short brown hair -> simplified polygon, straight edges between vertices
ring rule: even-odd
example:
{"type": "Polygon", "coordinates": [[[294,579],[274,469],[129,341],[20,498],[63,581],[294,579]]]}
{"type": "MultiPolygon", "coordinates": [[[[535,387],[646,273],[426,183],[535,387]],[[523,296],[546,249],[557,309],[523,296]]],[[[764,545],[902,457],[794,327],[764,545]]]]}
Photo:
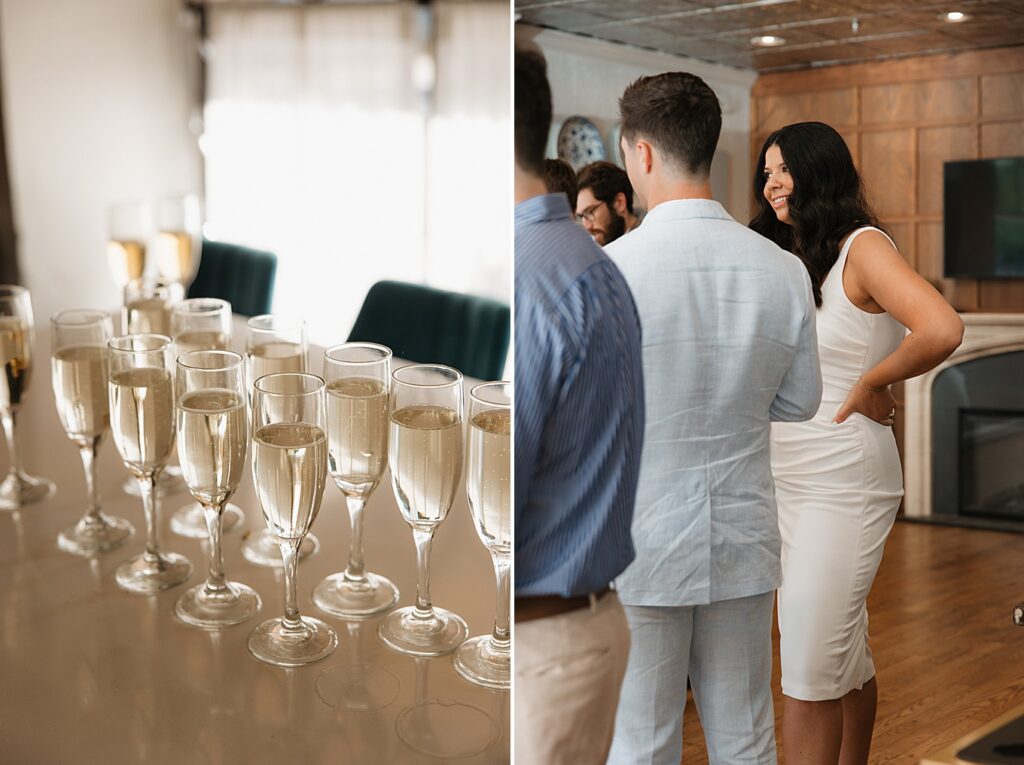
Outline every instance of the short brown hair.
{"type": "Polygon", "coordinates": [[[611,162],[605,161],[598,161],[581,168],[577,177],[577,190],[590,189],[596,199],[611,206],[619,193],[623,193],[625,198],[627,212],[633,214],[633,190],[626,171],[611,162]]]}
{"type": "Polygon", "coordinates": [[[679,169],[696,176],[708,176],[721,130],[722,117],[720,104],[712,89],[698,76],[683,72],[669,72],[640,78],[627,87],[619,102],[623,135],[629,143],[638,138],[644,138],[663,153],[666,159],[679,169]]]}
{"type": "Polygon", "coordinates": [[[575,214],[577,198],[577,176],[572,167],[566,162],[560,159],[544,159],[544,179],[547,190],[551,193],[564,192],[568,197],[570,206],[575,214]]]}
{"type": "Polygon", "coordinates": [[[552,119],[551,91],[546,74],[546,61],[542,53],[537,49],[517,43],[515,47],[514,61],[514,147],[516,164],[539,177],[543,175],[543,161],[552,119]]]}

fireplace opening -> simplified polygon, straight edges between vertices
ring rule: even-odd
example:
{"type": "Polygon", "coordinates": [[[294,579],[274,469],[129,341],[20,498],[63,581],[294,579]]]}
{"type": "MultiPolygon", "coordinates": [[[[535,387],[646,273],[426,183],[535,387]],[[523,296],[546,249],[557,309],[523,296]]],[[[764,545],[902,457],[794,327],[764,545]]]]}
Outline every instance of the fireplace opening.
{"type": "Polygon", "coordinates": [[[960,409],[959,433],[960,473],[960,509],[963,514],[984,517],[1024,520],[1024,411],[977,409],[960,409]]]}

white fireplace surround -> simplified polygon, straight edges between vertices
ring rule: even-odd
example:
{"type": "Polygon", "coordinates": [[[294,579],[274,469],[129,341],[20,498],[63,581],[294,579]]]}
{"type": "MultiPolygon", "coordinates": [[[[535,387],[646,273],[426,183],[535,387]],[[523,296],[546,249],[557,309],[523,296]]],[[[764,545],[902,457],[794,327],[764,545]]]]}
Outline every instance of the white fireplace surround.
{"type": "Polygon", "coordinates": [[[904,388],[905,410],[905,429],[903,467],[905,488],[904,511],[908,517],[926,517],[932,515],[932,431],[931,412],[933,383],[938,374],[949,367],[975,359],[1024,349],[1024,314],[997,314],[967,313],[961,315],[965,328],[964,340],[959,348],[944,362],[926,374],[906,381],[904,388]]]}

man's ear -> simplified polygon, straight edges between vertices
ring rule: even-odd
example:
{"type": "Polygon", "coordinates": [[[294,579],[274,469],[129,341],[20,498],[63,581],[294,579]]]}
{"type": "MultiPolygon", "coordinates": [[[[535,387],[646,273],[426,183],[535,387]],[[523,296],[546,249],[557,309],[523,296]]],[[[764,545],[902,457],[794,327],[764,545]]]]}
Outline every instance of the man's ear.
{"type": "Polygon", "coordinates": [[[618,192],[612,202],[612,206],[616,213],[621,217],[627,212],[627,206],[626,197],[623,192],[618,192]]]}
{"type": "Polygon", "coordinates": [[[653,147],[649,142],[641,139],[637,141],[636,147],[638,151],[639,166],[642,172],[646,174],[651,172],[653,164],[653,147]]]}

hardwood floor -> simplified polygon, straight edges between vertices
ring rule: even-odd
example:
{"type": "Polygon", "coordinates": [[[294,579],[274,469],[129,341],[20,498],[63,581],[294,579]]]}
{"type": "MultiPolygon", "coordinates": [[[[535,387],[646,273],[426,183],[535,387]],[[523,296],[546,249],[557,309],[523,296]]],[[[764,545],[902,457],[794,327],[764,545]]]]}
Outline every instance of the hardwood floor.
{"type": "MultiPolygon", "coordinates": [[[[1016,627],[1011,620],[1012,608],[1024,599],[1024,535],[898,522],[892,531],[869,601],[871,645],[878,674],[879,706],[870,763],[912,765],[1024,701],[1024,628],[1016,627]]],[[[683,764],[696,765],[708,763],[700,724],[690,698],[685,711],[683,764]]],[[[782,760],[778,643],[776,633],[773,681],[780,764],[782,760]]]]}

